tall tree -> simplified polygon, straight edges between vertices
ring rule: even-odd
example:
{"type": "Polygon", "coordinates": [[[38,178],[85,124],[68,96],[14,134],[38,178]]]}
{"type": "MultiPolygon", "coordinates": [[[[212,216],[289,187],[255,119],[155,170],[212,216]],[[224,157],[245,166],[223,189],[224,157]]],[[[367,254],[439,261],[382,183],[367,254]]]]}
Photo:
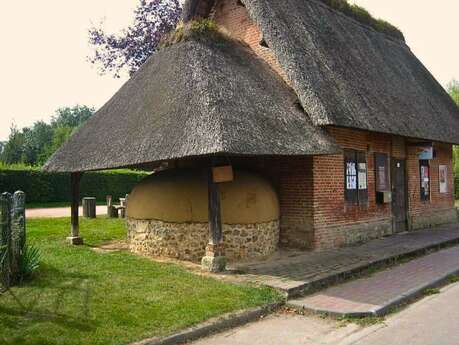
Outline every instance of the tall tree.
{"type": "Polygon", "coordinates": [[[20,163],[21,161],[24,150],[24,134],[13,124],[10,128],[10,134],[8,140],[4,146],[2,152],[0,156],[0,160],[5,163],[8,164],[20,163]]]}
{"type": "Polygon", "coordinates": [[[3,145],[3,149],[0,149],[0,161],[7,164],[22,163],[29,165],[41,165],[66,141],[75,130],[92,116],[94,109],[86,106],[77,105],[73,107],[66,107],[58,109],[51,120],[51,125],[41,121],[35,122],[33,126],[29,127],[25,127],[20,130],[14,125],[11,126],[11,132],[9,138],[3,145]]]}
{"type": "MultiPolygon", "coordinates": [[[[458,106],[459,106],[459,81],[458,81],[454,79],[447,85],[447,90],[450,95],[458,106]]],[[[454,155],[455,171],[457,177],[459,174],[459,148],[458,146],[454,146],[454,155]]]]}
{"type": "Polygon", "coordinates": [[[39,156],[43,150],[43,148],[51,143],[53,139],[53,130],[52,126],[42,121],[37,121],[33,126],[29,128],[25,128],[22,130],[24,137],[24,145],[23,149],[22,162],[29,165],[33,165],[36,164],[39,156]]]}
{"type": "Polygon", "coordinates": [[[454,79],[447,85],[447,90],[450,95],[458,106],[459,106],[459,81],[454,79]]]}
{"type": "Polygon", "coordinates": [[[54,115],[51,120],[51,125],[53,128],[64,127],[72,127],[70,128],[78,127],[89,119],[94,113],[95,109],[85,106],[77,105],[73,107],[67,107],[59,108],[54,115]]]}
{"type": "Polygon", "coordinates": [[[109,73],[114,75],[114,77],[120,77],[121,71],[126,71],[131,75],[136,71],[157,48],[162,35],[175,27],[181,15],[181,6],[179,0],[139,0],[139,3],[134,13],[134,20],[132,25],[128,27],[119,35],[115,34],[106,33],[102,26],[89,28],[89,41],[94,49],[93,54],[87,58],[92,63],[98,66],[99,72],[103,74],[109,73]]]}

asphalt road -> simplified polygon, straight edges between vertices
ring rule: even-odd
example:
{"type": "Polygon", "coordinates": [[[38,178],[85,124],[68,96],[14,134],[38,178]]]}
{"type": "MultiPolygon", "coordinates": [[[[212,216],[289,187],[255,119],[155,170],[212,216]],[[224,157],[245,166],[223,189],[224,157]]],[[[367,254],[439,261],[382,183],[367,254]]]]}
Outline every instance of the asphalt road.
{"type": "Polygon", "coordinates": [[[261,321],[254,323],[197,341],[193,345],[225,345],[229,344],[250,345],[371,345],[454,345],[459,344],[459,283],[444,287],[439,294],[426,297],[411,305],[397,313],[390,316],[383,322],[370,327],[363,328],[354,324],[350,324],[344,327],[335,321],[312,316],[301,316],[290,314],[279,314],[270,316],[261,321]]]}

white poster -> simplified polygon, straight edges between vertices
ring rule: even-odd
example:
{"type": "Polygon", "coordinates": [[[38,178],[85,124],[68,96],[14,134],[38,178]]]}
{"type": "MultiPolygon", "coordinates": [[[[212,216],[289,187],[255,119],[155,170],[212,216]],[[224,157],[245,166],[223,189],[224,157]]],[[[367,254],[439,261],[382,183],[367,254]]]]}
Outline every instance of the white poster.
{"type": "Polygon", "coordinates": [[[358,176],[359,190],[366,190],[367,188],[367,164],[365,163],[359,163],[358,167],[359,173],[358,171],[358,176]]]}
{"type": "Polygon", "coordinates": [[[357,189],[357,177],[356,164],[353,162],[348,162],[346,166],[347,174],[346,172],[347,177],[346,186],[347,190],[353,190],[357,189]]]}
{"type": "Polygon", "coordinates": [[[439,168],[439,179],[440,193],[447,193],[448,191],[448,185],[447,180],[448,180],[447,176],[448,176],[447,170],[447,166],[445,165],[440,165],[439,168]]]}

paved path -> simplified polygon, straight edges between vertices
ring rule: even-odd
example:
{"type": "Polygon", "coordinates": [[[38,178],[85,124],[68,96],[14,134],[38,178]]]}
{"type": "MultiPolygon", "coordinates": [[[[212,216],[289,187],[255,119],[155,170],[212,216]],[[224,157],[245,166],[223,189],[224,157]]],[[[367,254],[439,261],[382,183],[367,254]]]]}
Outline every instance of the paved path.
{"type": "Polygon", "coordinates": [[[341,345],[385,345],[389,344],[394,345],[454,345],[459,344],[459,329],[458,325],[459,315],[459,284],[454,284],[442,289],[440,294],[429,297],[422,300],[399,313],[387,319],[383,324],[379,324],[352,334],[339,344],[341,345]]]}
{"type": "Polygon", "coordinates": [[[416,259],[393,268],[378,272],[369,277],[359,279],[337,286],[329,288],[313,295],[289,301],[290,306],[307,310],[349,316],[379,315],[387,312],[389,308],[409,298],[413,298],[428,288],[447,278],[449,275],[459,273],[459,245],[416,259]]]}
{"type": "MultiPolygon", "coordinates": [[[[70,217],[71,213],[70,208],[63,207],[61,208],[48,208],[30,209],[26,209],[26,218],[53,218],[66,217],[70,217]]],[[[102,215],[107,213],[107,206],[96,206],[96,215],[102,215]]],[[[82,207],[80,207],[79,211],[80,217],[82,214],[82,207]]]]}
{"type": "Polygon", "coordinates": [[[335,250],[320,252],[287,253],[263,262],[239,265],[234,268],[245,272],[241,276],[246,280],[271,286],[288,292],[290,296],[301,295],[302,292],[336,282],[376,264],[390,262],[406,255],[423,253],[427,249],[433,249],[446,244],[459,243],[459,224],[451,224],[430,229],[396,235],[372,241],[359,246],[347,247],[335,250]]]}
{"type": "Polygon", "coordinates": [[[454,345],[459,344],[459,329],[458,325],[459,315],[459,283],[443,287],[440,294],[427,297],[419,301],[396,314],[389,316],[384,322],[365,328],[352,324],[344,325],[330,319],[321,319],[315,316],[302,316],[287,314],[272,315],[258,322],[253,323],[191,343],[195,345],[291,345],[429,345],[454,345]]]}

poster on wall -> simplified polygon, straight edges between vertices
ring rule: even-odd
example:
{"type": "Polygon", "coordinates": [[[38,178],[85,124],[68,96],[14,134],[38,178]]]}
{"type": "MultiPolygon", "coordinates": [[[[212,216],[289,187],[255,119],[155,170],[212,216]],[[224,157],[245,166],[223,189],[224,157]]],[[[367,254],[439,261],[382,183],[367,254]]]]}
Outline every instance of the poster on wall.
{"type": "Polygon", "coordinates": [[[445,165],[440,165],[439,168],[439,179],[440,193],[447,193],[448,189],[447,180],[447,166],[445,165]]]}
{"type": "Polygon", "coordinates": [[[347,172],[347,176],[346,187],[348,190],[355,190],[357,187],[357,174],[356,163],[354,162],[348,162],[346,165],[347,172]]]}
{"type": "Polygon", "coordinates": [[[429,200],[430,198],[430,176],[429,167],[427,161],[421,161],[420,171],[421,185],[421,199],[424,200],[429,200]]]}
{"type": "Polygon", "coordinates": [[[367,188],[367,164],[365,163],[359,163],[358,166],[358,178],[359,190],[366,190],[367,188]]]}

